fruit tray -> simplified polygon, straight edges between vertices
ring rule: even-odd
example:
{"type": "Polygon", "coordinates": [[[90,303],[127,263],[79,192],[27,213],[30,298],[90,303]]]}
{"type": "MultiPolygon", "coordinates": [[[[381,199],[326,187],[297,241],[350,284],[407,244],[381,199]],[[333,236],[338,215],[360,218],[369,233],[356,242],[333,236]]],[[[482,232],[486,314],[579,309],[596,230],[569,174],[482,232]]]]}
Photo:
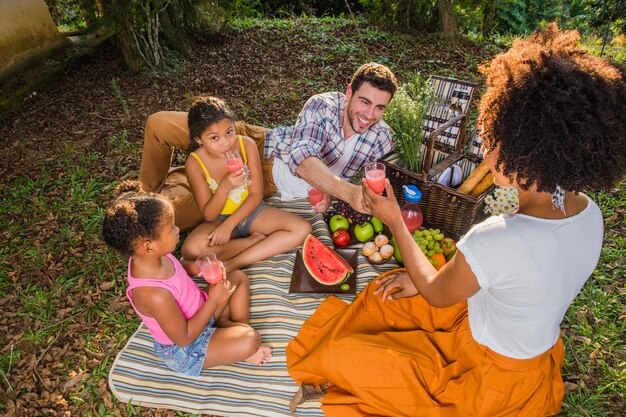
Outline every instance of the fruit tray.
{"type": "Polygon", "coordinates": [[[310,275],[303,262],[301,248],[296,250],[296,254],[289,292],[293,294],[296,293],[349,294],[356,294],[358,249],[354,249],[340,248],[335,250],[339,255],[345,259],[354,271],[347,280],[340,284],[334,285],[324,285],[319,283],[310,275]],[[345,290],[341,289],[343,284],[348,284],[349,288],[345,290]]]}

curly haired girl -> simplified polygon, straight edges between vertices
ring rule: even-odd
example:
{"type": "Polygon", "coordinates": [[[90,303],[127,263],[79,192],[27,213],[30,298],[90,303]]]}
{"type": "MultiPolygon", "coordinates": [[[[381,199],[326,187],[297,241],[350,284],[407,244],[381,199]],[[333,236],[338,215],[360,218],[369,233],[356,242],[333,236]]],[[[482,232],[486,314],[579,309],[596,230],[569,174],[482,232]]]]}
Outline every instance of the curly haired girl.
{"type": "Polygon", "coordinates": [[[142,192],[140,182],[126,181],[119,185],[116,191],[120,195],[107,210],[103,222],[103,237],[107,244],[119,253],[128,257],[128,285],[126,293],[133,307],[154,338],[154,352],[171,370],[187,375],[197,376],[202,369],[244,360],[252,364],[263,365],[271,358],[271,349],[261,345],[260,335],[249,326],[249,285],[247,276],[241,271],[232,271],[218,283],[207,286],[204,292],[189,276],[179,261],[171,254],[179,240],[179,229],[174,223],[174,212],[171,203],[158,195],[142,192]]]}

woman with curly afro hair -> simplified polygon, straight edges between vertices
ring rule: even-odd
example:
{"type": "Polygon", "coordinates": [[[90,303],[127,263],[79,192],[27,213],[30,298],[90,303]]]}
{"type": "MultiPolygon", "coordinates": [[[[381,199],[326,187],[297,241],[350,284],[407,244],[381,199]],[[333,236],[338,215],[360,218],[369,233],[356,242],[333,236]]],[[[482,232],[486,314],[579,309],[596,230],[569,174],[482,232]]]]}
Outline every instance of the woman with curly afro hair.
{"type": "Polygon", "coordinates": [[[546,416],[558,413],[565,393],[560,371],[565,356],[559,328],[566,311],[596,266],[602,247],[603,221],[599,208],[583,191],[609,187],[624,176],[626,152],[626,86],[624,70],[601,58],[595,57],[579,46],[577,32],[560,32],[554,23],[525,39],[515,40],[510,50],[480,68],[487,78],[488,88],[482,99],[478,121],[485,148],[485,160],[497,185],[515,187],[519,194],[519,210],[515,213],[492,217],[473,227],[458,243],[458,250],[452,259],[437,271],[418,247],[403,222],[391,185],[387,182],[387,198],[365,188],[364,199],[374,215],[388,225],[396,240],[407,268],[386,273],[372,282],[350,306],[335,298],[326,299],[287,348],[288,371],[298,383],[326,387],[326,394],[321,400],[325,415],[450,416],[546,416]]]}

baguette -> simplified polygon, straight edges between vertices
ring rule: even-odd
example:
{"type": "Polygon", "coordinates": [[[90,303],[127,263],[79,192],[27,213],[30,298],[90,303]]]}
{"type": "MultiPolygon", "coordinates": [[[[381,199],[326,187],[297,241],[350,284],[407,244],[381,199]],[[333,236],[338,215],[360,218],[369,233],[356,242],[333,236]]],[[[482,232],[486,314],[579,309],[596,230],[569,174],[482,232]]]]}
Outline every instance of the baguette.
{"type": "Polygon", "coordinates": [[[476,168],[459,187],[458,191],[465,194],[469,194],[490,170],[483,160],[476,168]]]}
{"type": "Polygon", "coordinates": [[[493,176],[491,172],[488,172],[478,184],[474,187],[469,194],[470,196],[477,197],[481,195],[483,193],[493,185],[493,176]]]}

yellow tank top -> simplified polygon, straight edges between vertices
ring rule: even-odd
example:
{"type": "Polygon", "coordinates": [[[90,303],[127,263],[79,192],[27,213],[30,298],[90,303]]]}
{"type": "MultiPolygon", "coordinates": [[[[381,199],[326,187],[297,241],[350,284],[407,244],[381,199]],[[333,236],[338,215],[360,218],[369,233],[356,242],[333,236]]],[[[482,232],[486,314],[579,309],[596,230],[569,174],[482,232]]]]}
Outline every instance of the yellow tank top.
{"type": "MultiPolygon", "coordinates": [[[[221,212],[222,215],[229,215],[235,212],[241,205],[248,195],[248,186],[243,186],[235,189],[230,190],[226,201],[224,207],[221,212]]],[[[194,157],[200,165],[205,175],[206,181],[213,195],[218,188],[218,184],[214,179],[210,177],[208,170],[200,158],[194,151],[190,155],[194,157]]],[[[238,139],[240,147],[240,151],[245,165],[247,163],[247,157],[243,143],[243,139],[241,135],[238,135],[238,139]]]]}

